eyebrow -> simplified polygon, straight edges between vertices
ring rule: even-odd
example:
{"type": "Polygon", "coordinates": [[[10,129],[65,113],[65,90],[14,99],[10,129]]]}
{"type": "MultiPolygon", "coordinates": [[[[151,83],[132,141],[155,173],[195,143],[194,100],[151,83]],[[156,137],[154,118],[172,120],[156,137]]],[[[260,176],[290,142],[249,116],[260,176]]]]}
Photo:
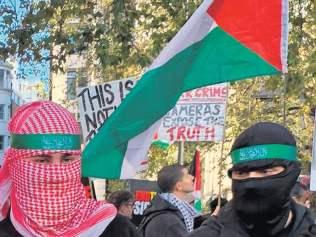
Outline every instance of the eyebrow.
{"type": "Polygon", "coordinates": [[[46,158],[50,158],[51,156],[46,154],[42,154],[42,155],[33,156],[33,158],[40,158],[41,157],[46,158]]]}
{"type": "MultiPolygon", "coordinates": [[[[46,158],[51,158],[52,156],[48,154],[41,154],[43,155],[33,156],[35,158],[41,157],[46,158]]],[[[74,156],[74,154],[68,153],[62,153],[61,158],[64,158],[70,156],[74,156]]]]}
{"type": "Polygon", "coordinates": [[[255,170],[261,171],[260,170],[270,169],[274,167],[276,167],[276,166],[269,164],[264,166],[258,167],[251,167],[247,166],[234,169],[231,171],[247,172],[251,172],[255,170]]]}
{"type": "Polygon", "coordinates": [[[74,157],[77,156],[76,154],[66,153],[62,155],[62,159],[63,158],[70,156],[74,157]]]}

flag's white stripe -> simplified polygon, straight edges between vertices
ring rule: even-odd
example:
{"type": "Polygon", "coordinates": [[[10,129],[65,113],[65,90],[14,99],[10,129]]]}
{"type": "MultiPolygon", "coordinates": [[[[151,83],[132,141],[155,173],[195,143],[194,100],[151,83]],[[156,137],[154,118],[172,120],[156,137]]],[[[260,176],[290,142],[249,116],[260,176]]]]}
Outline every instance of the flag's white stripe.
{"type": "Polygon", "coordinates": [[[195,199],[201,199],[201,190],[197,190],[193,192],[193,197],[194,195],[195,199]]]}
{"type": "Polygon", "coordinates": [[[139,170],[135,170],[142,167],[141,163],[145,160],[147,160],[146,155],[149,148],[152,142],[153,137],[154,133],[158,130],[162,121],[162,118],[161,118],[153,124],[153,125],[143,132],[139,134],[129,141],[128,144],[127,151],[126,151],[122,166],[121,173],[121,179],[125,179],[129,178],[134,177],[139,170]]]}
{"type": "MultiPolygon", "coordinates": [[[[208,15],[207,10],[213,1],[214,0],[205,0],[181,29],[162,51],[158,57],[154,61],[148,70],[151,70],[161,66],[178,53],[189,47],[193,44],[203,39],[211,30],[217,26],[214,20],[208,15]]],[[[153,124],[153,125],[143,132],[130,140],[128,143],[128,145],[123,162],[121,172],[121,179],[127,178],[134,177],[138,170],[135,170],[135,167],[141,167],[139,163],[144,160],[153,138],[154,133],[157,131],[161,123],[161,118],[153,124]]]]}
{"type": "Polygon", "coordinates": [[[159,55],[153,62],[150,67],[149,70],[162,66],[164,64],[178,53],[204,38],[208,33],[210,29],[215,27],[215,22],[211,19],[207,13],[207,10],[213,1],[214,0],[205,0],[175,36],[164,48],[159,55]]]}
{"type": "Polygon", "coordinates": [[[281,57],[282,69],[283,73],[287,73],[287,65],[288,47],[288,38],[289,30],[288,32],[289,11],[288,0],[283,0],[282,3],[282,13],[281,18],[282,16],[281,28],[282,26],[281,33],[281,40],[280,44],[281,52],[281,57]]]}

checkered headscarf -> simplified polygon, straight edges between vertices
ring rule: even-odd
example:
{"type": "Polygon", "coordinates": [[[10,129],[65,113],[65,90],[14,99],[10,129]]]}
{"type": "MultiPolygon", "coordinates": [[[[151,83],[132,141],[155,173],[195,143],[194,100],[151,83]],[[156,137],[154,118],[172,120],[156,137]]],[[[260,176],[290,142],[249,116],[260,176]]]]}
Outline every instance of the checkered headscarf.
{"type": "Polygon", "coordinates": [[[116,210],[112,205],[85,198],[84,188],[80,181],[80,160],[73,161],[63,164],[53,165],[34,163],[22,158],[57,153],[64,153],[76,155],[80,155],[80,127],[70,112],[61,106],[49,101],[42,101],[27,104],[20,107],[9,122],[8,129],[11,134],[11,146],[6,152],[4,158],[4,164],[0,172],[0,221],[6,218],[11,206],[11,220],[16,230],[24,236],[62,236],[66,237],[81,236],[99,236],[116,215],[116,210]]]}
{"type": "Polygon", "coordinates": [[[183,216],[185,225],[188,232],[189,232],[193,231],[194,225],[194,218],[198,216],[199,215],[195,209],[188,203],[185,201],[181,200],[178,198],[172,193],[163,193],[159,194],[161,198],[168,202],[177,208],[178,208],[182,215],[183,216]]]}

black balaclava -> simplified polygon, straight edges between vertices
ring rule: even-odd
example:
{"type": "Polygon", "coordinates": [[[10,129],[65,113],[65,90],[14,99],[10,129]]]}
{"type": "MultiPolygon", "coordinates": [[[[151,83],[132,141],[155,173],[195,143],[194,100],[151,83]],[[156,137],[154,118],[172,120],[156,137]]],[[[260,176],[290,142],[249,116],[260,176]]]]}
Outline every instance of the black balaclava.
{"type": "MultiPolygon", "coordinates": [[[[271,237],[275,236],[283,230],[287,222],[290,211],[290,204],[291,200],[290,193],[299,175],[300,171],[299,163],[292,159],[288,160],[284,155],[279,157],[260,157],[260,147],[259,149],[244,153],[254,157],[250,159],[245,158],[234,163],[233,167],[229,171],[230,177],[232,171],[248,171],[264,169],[277,166],[282,166],[286,169],[280,173],[272,176],[261,178],[250,178],[242,180],[232,180],[233,203],[233,207],[237,215],[247,230],[252,236],[261,237],[271,237]]],[[[261,122],[252,126],[239,135],[232,146],[231,153],[245,149],[256,147],[264,145],[273,146],[285,145],[295,149],[297,145],[292,134],[285,128],[278,124],[266,122],[261,122]]]]}

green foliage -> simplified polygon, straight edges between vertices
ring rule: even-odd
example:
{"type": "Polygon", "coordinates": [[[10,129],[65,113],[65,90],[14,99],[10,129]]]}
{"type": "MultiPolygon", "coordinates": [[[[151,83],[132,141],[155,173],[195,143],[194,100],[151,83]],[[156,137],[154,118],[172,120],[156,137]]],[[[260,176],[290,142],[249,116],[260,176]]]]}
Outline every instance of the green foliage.
{"type": "Polygon", "coordinates": [[[156,176],[159,170],[164,166],[173,164],[177,162],[177,146],[178,145],[174,144],[167,149],[162,149],[155,146],[152,146],[150,150],[148,155],[149,161],[149,166],[144,175],[144,177],[151,178],[156,178],[156,176]]]}
{"type": "Polygon", "coordinates": [[[42,99],[44,100],[48,98],[47,90],[45,88],[45,84],[41,81],[39,82],[34,85],[33,84],[33,89],[36,91],[37,95],[37,97],[42,99]]]}
{"type": "Polygon", "coordinates": [[[40,1],[20,1],[20,5],[15,5],[8,1],[0,2],[2,19],[1,26],[8,42],[1,44],[0,58],[5,59],[11,56],[18,56],[23,61],[33,61],[52,60],[52,71],[63,70],[68,55],[84,53],[88,59],[87,67],[96,71],[97,77],[103,81],[112,80],[141,73],[144,67],[148,66],[161,49],[174,35],[196,8],[201,1],[188,0],[184,1],[165,1],[119,0],[106,0],[98,1],[94,0],[40,1]],[[43,49],[50,52],[48,56],[43,57],[43,49]]]}
{"type": "Polygon", "coordinates": [[[73,53],[80,45],[73,46],[71,40],[72,37],[85,37],[85,41],[90,39],[81,33],[84,27],[78,27],[76,31],[68,29],[66,25],[67,20],[81,16],[85,16],[90,17],[95,15],[89,9],[91,2],[81,1],[69,1],[51,1],[50,4],[46,1],[20,1],[20,5],[15,5],[10,1],[5,1],[1,3],[2,14],[6,17],[4,19],[5,23],[3,32],[7,34],[8,38],[6,47],[1,48],[0,56],[5,59],[10,56],[19,56],[22,60],[27,61],[33,60],[38,61],[42,61],[42,50],[51,50],[54,45],[61,45],[61,50],[59,54],[47,58],[47,60],[56,59],[64,61],[66,53],[73,53]]]}
{"type": "Polygon", "coordinates": [[[107,180],[106,183],[107,186],[106,191],[106,199],[112,192],[116,191],[121,190],[127,190],[128,188],[128,184],[126,180],[107,180]]]}

